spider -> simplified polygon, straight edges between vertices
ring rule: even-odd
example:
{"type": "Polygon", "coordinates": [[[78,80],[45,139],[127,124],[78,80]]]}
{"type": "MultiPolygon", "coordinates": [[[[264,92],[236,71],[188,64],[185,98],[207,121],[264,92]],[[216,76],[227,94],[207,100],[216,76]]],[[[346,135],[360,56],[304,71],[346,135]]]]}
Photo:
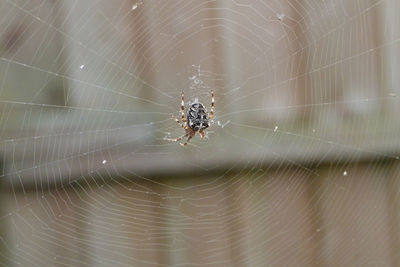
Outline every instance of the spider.
{"type": "Polygon", "coordinates": [[[214,116],[214,109],[215,105],[214,96],[214,92],[212,89],[211,94],[211,109],[208,115],[206,110],[203,104],[197,101],[192,103],[187,113],[185,119],[184,104],[184,94],[182,90],[181,97],[181,122],[175,117],[171,114],[172,118],[185,130],[185,134],[175,139],[166,139],[167,141],[176,142],[181,140],[186,137],[188,137],[185,143],[179,143],[183,146],[186,146],[191,139],[195,136],[198,131],[202,139],[207,135],[204,130],[209,127],[209,123],[214,116]]]}

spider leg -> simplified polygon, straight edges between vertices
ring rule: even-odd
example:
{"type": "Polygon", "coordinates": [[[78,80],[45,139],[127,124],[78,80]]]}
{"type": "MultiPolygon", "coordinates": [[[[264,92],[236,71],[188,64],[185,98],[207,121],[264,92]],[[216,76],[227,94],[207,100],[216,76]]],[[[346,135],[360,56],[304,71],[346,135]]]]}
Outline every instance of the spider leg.
{"type": "Polygon", "coordinates": [[[171,116],[183,129],[185,129],[185,125],[180,122],[172,113],[171,116]]]}
{"type": "Polygon", "coordinates": [[[168,141],[172,142],[176,142],[181,140],[189,134],[185,134],[175,139],[165,139],[168,141]]]}
{"type": "Polygon", "coordinates": [[[211,94],[212,99],[211,103],[211,107],[209,115],[209,120],[211,120],[214,116],[215,98],[214,100],[214,92],[212,89],[211,94]]]}
{"type": "Polygon", "coordinates": [[[199,131],[201,138],[205,138],[206,134],[203,130],[201,130],[199,131]]]}
{"type": "Polygon", "coordinates": [[[190,135],[184,144],[181,143],[182,146],[186,146],[190,140],[191,140],[193,136],[190,135]]]}
{"type": "Polygon", "coordinates": [[[184,93],[182,90],[181,97],[181,120],[182,122],[186,122],[184,111],[184,93]]]}

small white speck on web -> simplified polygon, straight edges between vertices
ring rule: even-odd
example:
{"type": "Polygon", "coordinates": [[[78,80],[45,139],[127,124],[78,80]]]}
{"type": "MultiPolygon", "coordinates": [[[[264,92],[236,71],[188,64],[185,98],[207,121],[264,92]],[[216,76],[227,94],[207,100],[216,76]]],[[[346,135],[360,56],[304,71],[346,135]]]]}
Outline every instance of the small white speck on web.
{"type": "Polygon", "coordinates": [[[274,131],[275,132],[277,132],[278,128],[278,126],[275,126],[274,131]]]}
{"type": "Polygon", "coordinates": [[[395,94],[397,93],[390,93],[389,96],[394,97],[398,96],[395,94]]]}
{"type": "Polygon", "coordinates": [[[347,176],[348,175],[347,171],[344,171],[343,174],[343,176],[347,176]]]}
{"type": "Polygon", "coordinates": [[[133,10],[137,9],[138,5],[136,2],[135,4],[133,4],[131,9],[133,10]]]}
{"type": "Polygon", "coordinates": [[[81,66],[80,64],[80,69],[82,69],[86,66],[82,64],[81,66]]]}
{"type": "Polygon", "coordinates": [[[286,14],[280,13],[275,15],[277,16],[277,18],[281,21],[284,19],[285,15],[286,14]]]}
{"type": "Polygon", "coordinates": [[[317,130],[313,129],[312,132],[315,133],[316,131],[317,130]]]}
{"type": "Polygon", "coordinates": [[[102,164],[106,164],[107,162],[107,160],[103,160],[102,163],[102,164]]]}
{"type": "Polygon", "coordinates": [[[217,125],[221,127],[222,128],[223,128],[230,123],[230,120],[226,121],[228,122],[222,123],[221,121],[217,121],[217,125]]]}

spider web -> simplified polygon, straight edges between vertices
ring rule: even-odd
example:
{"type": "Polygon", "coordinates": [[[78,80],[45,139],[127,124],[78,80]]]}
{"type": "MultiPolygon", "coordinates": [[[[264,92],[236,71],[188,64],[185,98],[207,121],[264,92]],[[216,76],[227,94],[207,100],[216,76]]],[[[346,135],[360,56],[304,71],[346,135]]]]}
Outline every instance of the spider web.
{"type": "Polygon", "coordinates": [[[376,265],[400,263],[395,251],[399,246],[397,215],[389,215],[398,210],[399,108],[397,71],[399,67],[399,23],[396,12],[400,7],[395,0],[255,1],[235,0],[211,1],[82,1],[0,0],[0,129],[2,204],[0,211],[1,265],[44,266],[109,266],[280,265],[376,265]],[[194,101],[201,101],[209,111],[211,103],[211,90],[215,90],[215,116],[204,140],[196,135],[186,148],[165,139],[180,137],[185,132],[170,116],[180,117],[180,93],[184,91],[186,108],[194,101]]]}

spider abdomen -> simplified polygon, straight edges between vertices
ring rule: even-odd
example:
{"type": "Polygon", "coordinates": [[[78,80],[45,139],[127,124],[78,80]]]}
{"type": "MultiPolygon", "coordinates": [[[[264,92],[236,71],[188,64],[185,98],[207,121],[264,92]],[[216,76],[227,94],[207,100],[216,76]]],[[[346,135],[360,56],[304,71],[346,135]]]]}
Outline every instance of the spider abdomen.
{"type": "Polygon", "coordinates": [[[197,131],[205,129],[209,127],[209,123],[208,119],[207,112],[203,104],[199,103],[193,103],[190,107],[187,114],[187,119],[188,125],[192,130],[197,131]]]}

